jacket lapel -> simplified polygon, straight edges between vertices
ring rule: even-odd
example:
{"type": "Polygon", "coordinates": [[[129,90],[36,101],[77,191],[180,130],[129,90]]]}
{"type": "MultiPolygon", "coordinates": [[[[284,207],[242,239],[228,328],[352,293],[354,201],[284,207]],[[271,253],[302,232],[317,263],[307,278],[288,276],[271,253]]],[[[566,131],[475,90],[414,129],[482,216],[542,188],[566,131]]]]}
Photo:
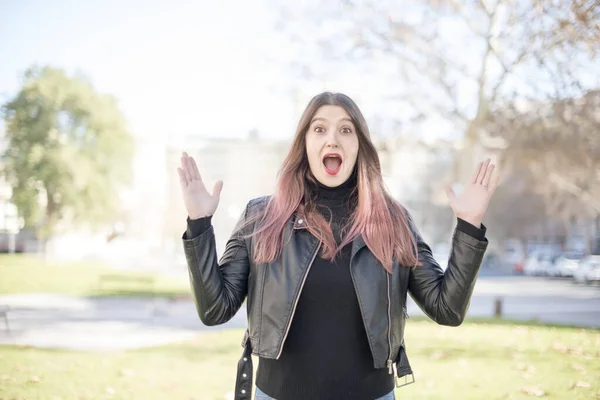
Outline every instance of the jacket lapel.
{"type": "MultiPolygon", "coordinates": [[[[304,213],[298,210],[292,217],[292,225],[294,230],[299,230],[306,229],[307,225],[304,213]]],[[[351,259],[352,259],[359,250],[366,246],[366,244],[362,235],[359,235],[352,243],[351,259]]]]}

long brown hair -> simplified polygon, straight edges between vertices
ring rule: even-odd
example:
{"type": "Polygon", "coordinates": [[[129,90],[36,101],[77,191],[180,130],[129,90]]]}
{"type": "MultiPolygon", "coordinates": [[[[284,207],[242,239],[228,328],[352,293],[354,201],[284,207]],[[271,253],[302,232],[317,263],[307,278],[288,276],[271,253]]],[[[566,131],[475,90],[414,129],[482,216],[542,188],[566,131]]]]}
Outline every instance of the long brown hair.
{"type": "Polygon", "coordinates": [[[285,226],[295,211],[303,211],[308,231],[322,242],[322,257],[333,260],[342,248],[362,234],[366,245],[387,271],[391,273],[393,260],[404,266],[419,265],[415,239],[409,227],[409,223],[404,208],[388,194],[384,186],[378,154],[371,140],[365,118],[353,100],[341,93],[324,92],[312,98],[302,115],[290,150],[279,172],[275,193],[267,204],[258,227],[250,236],[255,236],[255,246],[254,263],[269,263],[280,256],[284,240],[283,235],[285,226]],[[357,180],[357,204],[346,226],[343,231],[347,232],[339,245],[335,241],[330,225],[317,210],[308,187],[317,181],[310,170],[306,152],[305,137],[312,119],[318,109],[325,105],[341,106],[347,113],[356,127],[359,144],[358,154],[354,172],[357,180]]]}

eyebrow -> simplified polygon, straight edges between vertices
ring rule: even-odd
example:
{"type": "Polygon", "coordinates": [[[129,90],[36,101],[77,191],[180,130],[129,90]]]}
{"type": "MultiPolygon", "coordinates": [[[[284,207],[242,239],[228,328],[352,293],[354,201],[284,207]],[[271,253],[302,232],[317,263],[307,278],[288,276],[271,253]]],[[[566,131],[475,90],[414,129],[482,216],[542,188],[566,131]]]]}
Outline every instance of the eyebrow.
{"type": "MultiPolygon", "coordinates": [[[[318,117],[312,119],[311,124],[319,120],[327,122],[328,121],[324,118],[318,117]]],[[[352,120],[351,119],[347,117],[344,117],[339,120],[341,121],[345,121],[349,122],[353,124],[352,120]]]]}

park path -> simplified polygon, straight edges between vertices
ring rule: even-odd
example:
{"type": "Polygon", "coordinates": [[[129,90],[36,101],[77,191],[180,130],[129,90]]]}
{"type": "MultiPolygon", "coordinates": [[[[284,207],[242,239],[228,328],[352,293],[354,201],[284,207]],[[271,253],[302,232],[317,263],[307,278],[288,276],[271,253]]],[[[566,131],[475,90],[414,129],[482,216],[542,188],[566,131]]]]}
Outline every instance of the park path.
{"type": "MultiPolygon", "coordinates": [[[[200,333],[219,329],[242,328],[246,326],[246,311],[244,306],[231,321],[221,326],[207,327],[202,324],[197,316],[194,304],[189,298],[173,301],[162,299],[119,297],[88,297],[35,293],[26,294],[0,295],[0,311],[8,307],[7,317],[10,330],[5,327],[5,322],[0,312],[0,344],[28,345],[37,347],[100,351],[128,349],[160,345],[192,338],[200,333]]],[[[543,322],[575,325],[585,327],[600,327],[600,288],[577,286],[566,280],[510,276],[481,276],[478,281],[469,309],[468,317],[490,317],[493,313],[495,299],[500,298],[503,303],[503,315],[508,318],[520,320],[536,319],[543,322]]],[[[408,314],[414,316],[423,314],[413,301],[409,299],[408,314]]]]}

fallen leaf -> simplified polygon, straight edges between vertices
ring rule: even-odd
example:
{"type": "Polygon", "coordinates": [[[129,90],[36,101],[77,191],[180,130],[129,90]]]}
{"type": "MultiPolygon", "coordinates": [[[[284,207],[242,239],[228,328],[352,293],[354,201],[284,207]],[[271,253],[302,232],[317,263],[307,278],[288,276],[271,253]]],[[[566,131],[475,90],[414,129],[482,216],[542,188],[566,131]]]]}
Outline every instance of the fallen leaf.
{"type": "Polygon", "coordinates": [[[37,376],[32,376],[29,380],[29,382],[34,383],[39,383],[41,380],[41,378],[37,376]]]}
{"type": "Polygon", "coordinates": [[[526,327],[520,326],[516,326],[512,329],[512,333],[515,334],[523,335],[528,333],[528,329],[526,327]]]}
{"type": "Polygon", "coordinates": [[[582,355],[583,353],[583,349],[580,347],[572,349],[569,349],[568,353],[575,355],[582,355]]]}
{"type": "Polygon", "coordinates": [[[538,388],[532,387],[530,388],[524,388],[523,387],[522,392],[528,395],[538,397],[542,397],[546,395],[546,393],[540,389],[538,388]]]}
{"type": "Polygon", "coordinates": [[[114,395],[115,394],[115,390],[111,387],[106,387],[105,391],[110,395],[114,395]]]}
{"type": "Polygon", "coordinates": [[[527,373],[534,373],[535,371],[535,367],[532,365],[527,364],[523,363],[519,363],[518,365],[517,363],[517,369],[521,371],[523,371],[527,373]]]}
{"type": "Polygon", "coordinates": [[[587,382],[583,381],[578,381],[572,385],[571,388],[590,388],[591,386],[591,384],[587,382]]]}
{"type": "Polygon", "coordinates": [[[578,364],[573,363],[571,366],[572,366],[572,368],[579,372],[581,372],[585,373],[586,371],[584,367],[578,364]]]}
{"type": "Polygon", "coordinates": [[[434,352],[430,357],[431,360],[436,360],[447,357],[446,356],[446,354],[442,352],[434,352]]]}
{"type": "Polygon", "coordinates": [[[552,349],[561,352],[566,352],[570,349],[567,346],[562,343],[558,342],[555,341],[552,345],[552,349]]]}

